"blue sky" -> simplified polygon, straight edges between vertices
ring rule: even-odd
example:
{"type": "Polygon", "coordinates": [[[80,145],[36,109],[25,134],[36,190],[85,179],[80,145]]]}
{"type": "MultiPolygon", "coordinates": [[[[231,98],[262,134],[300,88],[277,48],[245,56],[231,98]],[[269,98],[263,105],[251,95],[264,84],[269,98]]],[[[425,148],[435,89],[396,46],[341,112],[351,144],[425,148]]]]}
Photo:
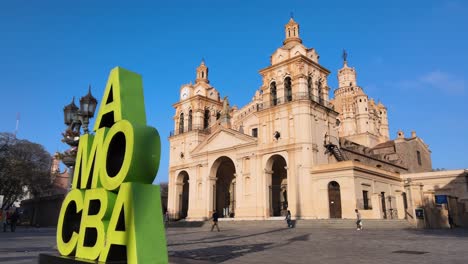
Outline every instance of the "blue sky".
{"type": "Polygon", "coordinates": [[[348,62],[358,71],[358,83],[370,97],[380,100],[388,107],[391,137],[394,138],[398,129],[402,129],[408,137],[413,129],[432,149],[433,168],[468,168],[468,132],[467,100],[468,60],[468,4],[464,0],[412,1],[179,1],[54,1],[0,0],[0,132],[14,132],[16,122],[16,112],[20,112],[19,137],[43,144],[50,153],[66,150],[67,146],[59,141],[64,130],[62,109],[72,98],[85,95],[90,83],[94,97],[101,99],[109,72],[116,65],[142,74],[148,123],[160,131],[162,142],[162,160],[156,182],[167,181],[168,153],[168,136],[173,127],[174,104],[178,100],[180,86],[195,79],[195,70],[203,57],[210,71],[210,82],[223,96],[228,95],[232,105],[242,106],[249,101],[261,84],[259,70],[269,65],[269,57],[282,43],[284,35],[283,28],[292,13],[300,26],[301,37],[306,47],[314,47],[320,55],[320,64],[331,71],[328,81],[333,90],[337,87],[336,72],[342,66],[341,53],[344,48],[349,52],[348,62]]]}

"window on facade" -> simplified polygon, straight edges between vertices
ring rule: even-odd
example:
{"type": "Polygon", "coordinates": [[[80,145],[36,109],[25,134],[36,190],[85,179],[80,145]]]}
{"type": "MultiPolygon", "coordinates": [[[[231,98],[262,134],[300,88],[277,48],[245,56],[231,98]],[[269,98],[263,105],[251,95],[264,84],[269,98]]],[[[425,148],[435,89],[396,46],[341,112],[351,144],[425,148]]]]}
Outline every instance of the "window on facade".
{"type": "Polygon", "coordinates": [[[270,84],[270,88],[271,100],[272,105],[277,105],[278,101],[277,103],[277,95],[276,84],[277,83],[273,82],[270,84]]]}
{"type": "Polygon", "coordinates": [[[419,165],[421,166],[422,164],[421,155],[419,151],[416,151],[418,164],[419,165]]]}
{"type": "Polygon", "coordinates": [[[188,131],[191,131],[192,129],[192,110],[189,111],[188,122],[188,131]]]}
{"type": "Polygon", "coordinates": [[[204,78],[204,72],[201,72],[201,77],[204,78]]]}
{"type": "Polygon", "coordinates": [[[310,75],[308,78],[307,84],[308,90],[308,95],[310,99],[312,95],[312,78],[310,75]]]}
{"type": "Polygon", "coordinates": [[[404,209],[407,209],[408,207],[407,196],[405,192],[403,192],[402,195],[404,207],[404,209]]]}
{"type": "Polygon", "coordinates": [[[216,114],[216,119],[219,120],[221,116],[221,112],[220,114],[219,110],[216,114]]]}
{"type": "Polygon", "coordinates": [[[182,113],[180,114],[179,127],[179,133],[183,133],[184,131],[184,113],[182,113]]]}
{"type": "Polygon", "coordinates": [[[210,116],[210,112],[207,108],[204,113],[204,119],[203,128],[205,129],[209,127],[209,123],[210,119],[209,121],[210,116]]]}
{"type": "Polygon", "coordinates": [[[252,131],[252,137],[258,137],[258,128],[253,128],[252,131]]]}
{"type": "Polygon", "coordinates": [[[318,85],[318,95],[319,99],[318,97],[320,103],[321,103],[323,99],[322,96],[322,82],[323,81],[319,80],[318,85]]]}
{"type": "Polygon", "coordinates": [[[292,90],[291,79],[290,77],[286,77],[284,81],[286,97],[286,101],[292,101],[292,90]]]}
{"type": "Polygon", "coordinates": [[[364,210],[366,210],[370,209],[369,207],[368,192],[369,191],[364,190],[362,191],[363,195],[363,206],[364,210]]]}

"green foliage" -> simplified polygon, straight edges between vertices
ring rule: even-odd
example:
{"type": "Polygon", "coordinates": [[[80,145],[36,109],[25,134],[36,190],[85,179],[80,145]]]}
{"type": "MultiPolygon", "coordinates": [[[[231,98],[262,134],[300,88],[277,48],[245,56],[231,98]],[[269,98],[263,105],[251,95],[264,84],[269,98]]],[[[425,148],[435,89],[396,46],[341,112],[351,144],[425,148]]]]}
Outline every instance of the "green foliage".
{"type": "Polygon", "coordinates": [[[16,139],[11,133],[0,133],[0,195],[4,196],[2,208],[10,207],[16,200],[22,198],[29,192],[33,197],[37,197],[49,191],[52,186],[50,169],[51,167],[51,155],[46,151],[42,145],[25,140],[16,139]]]}

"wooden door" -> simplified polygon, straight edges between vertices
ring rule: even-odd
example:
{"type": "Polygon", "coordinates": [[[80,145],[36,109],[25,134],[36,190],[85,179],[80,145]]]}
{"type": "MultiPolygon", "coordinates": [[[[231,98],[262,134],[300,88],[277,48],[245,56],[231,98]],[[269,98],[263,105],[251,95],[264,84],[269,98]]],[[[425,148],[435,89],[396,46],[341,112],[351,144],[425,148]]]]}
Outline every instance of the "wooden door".
{"type": "Polygon", "coordinates": [[[330,219],[331,218],[340,218],[342,217],[341,206],[341,202],[340,187],[338,183],[334,181],[333,181],[328,184],[329,208],[330,219]]]}

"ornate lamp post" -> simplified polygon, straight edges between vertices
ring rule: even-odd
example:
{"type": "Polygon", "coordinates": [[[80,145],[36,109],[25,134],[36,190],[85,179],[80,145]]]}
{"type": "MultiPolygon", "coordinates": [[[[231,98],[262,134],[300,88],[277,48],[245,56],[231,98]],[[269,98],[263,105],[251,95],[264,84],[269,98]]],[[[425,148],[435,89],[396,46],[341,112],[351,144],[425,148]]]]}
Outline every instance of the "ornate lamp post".
{"type": "Polygon", "coordinates": [[[88,127],[90,118],[94,117],[94,113],[97,105],[97,100],[91,95],[91,87],[89,87],[88,94],[80,99],[80,109],[75,105],[74,98],[70,104],[64,107],[64,122],[67,128],[63,134],[62,132],[63,137],[62,141],[70,146],[70,148],[60,155],[62,161],[69,169],[69,179],[68,188],[70,188],[72,182],[77,151],[79,141],[79,137],[81,133],[81,127],[83,127],[83,131],[85,134],[89,133],[88,127]]]}

